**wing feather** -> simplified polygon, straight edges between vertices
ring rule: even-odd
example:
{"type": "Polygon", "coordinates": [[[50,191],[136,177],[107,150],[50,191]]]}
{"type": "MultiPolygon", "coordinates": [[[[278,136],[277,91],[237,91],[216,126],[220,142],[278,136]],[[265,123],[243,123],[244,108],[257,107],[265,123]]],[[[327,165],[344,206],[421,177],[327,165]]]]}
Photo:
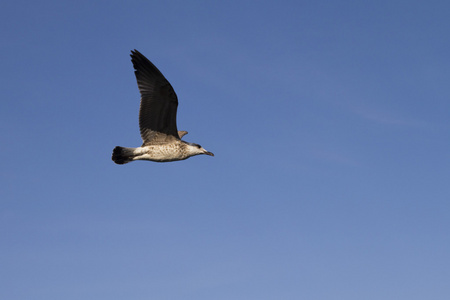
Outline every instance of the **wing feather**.
{"type": "Polygon", "coordinates": [[[139,115],[139,124],[141,136],[145,144],[164,143],[174,139],[180,139],[177,128],[176,122],[176,118],[178,102],[177,96],[171,85],[158,69],[144,56],[139,51],[134,50],[130,56],[135,70],[135,74],[139,90],[141,95],[141,99],[139,115]]]}

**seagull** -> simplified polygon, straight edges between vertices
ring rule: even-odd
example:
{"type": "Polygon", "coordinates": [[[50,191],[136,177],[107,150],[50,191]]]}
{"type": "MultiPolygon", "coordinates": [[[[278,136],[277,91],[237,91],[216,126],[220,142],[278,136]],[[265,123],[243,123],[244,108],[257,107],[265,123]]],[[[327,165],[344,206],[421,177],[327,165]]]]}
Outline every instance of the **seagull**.
{"type": "Polygon", "coordinates": [[[187,134],[187,131],[178,131],[176,121],[178,101],[176,93],[169,82],[157,68],[143,55],[139,51],[135,50],[130,54],[135,71],[138,86],[141,96],[139,116],[139,122],[140,132],[143,142],[142,146],[135,148],[117,146],[113,149],[112,160],[117,164],[125,164],[132,161],[139,160],[145,160],[157,162],[167,162],[184,160],[192,156],[203,154],[214,156],[214,154],[206,150],[198,144],[187,142],[180,139],[187,134]]]}

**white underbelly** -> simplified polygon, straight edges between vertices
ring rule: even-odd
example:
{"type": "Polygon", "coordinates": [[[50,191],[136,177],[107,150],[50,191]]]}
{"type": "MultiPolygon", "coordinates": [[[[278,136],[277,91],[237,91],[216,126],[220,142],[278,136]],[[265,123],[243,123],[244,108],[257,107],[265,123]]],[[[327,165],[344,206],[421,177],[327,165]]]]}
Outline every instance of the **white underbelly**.
{"type": "Polygon", "coordinates": [[[180,150],[180,148],[175,145],[167,146],[150,146],[140,147],[136,148],[134,152],[134,156],[133,160],[148,160],[152,161],[163,162],[181,160],[186,158],[180,150]]]}

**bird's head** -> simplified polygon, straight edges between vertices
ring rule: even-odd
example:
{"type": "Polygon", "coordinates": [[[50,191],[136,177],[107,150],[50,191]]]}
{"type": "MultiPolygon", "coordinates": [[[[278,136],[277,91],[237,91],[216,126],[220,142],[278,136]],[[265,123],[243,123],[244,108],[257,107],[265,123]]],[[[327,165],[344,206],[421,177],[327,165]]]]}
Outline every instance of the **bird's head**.
{"type": "Polygon", "coordinates": [[[196,155],[205,154],[210,156],[214,156],[214,154],[213,153],[208,151],[201,146],[197,144],[193,143],[186,143],[188,147],[187,147],[189,155],[192,156],[196,155]]]}

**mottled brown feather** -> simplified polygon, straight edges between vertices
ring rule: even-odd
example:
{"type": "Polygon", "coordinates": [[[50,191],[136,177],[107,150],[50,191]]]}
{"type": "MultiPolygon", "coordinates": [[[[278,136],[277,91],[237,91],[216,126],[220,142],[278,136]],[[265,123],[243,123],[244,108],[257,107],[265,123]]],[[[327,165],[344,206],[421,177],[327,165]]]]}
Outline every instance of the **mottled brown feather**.
{"type": "Polygon", "coordinates": [[[180,139],[177,128],[176,122],[176,118],[178,102],[177,96],[171,85],[158,69],[144,56],[139,51],[134,50],[130,56],[135,70],[135,74],[139,90],[141,95],[141,99],[139,115],[139,124],[141,136],[144,142],[143,145],[165,143],[178,139],[180,139]]]}

